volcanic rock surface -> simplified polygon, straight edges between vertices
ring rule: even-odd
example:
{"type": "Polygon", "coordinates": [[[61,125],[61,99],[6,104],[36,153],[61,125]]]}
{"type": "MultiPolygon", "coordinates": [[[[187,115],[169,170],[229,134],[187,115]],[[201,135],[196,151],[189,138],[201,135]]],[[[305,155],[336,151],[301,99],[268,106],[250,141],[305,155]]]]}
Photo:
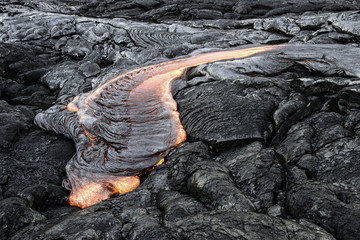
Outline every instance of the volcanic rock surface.
{"type": "Polygon", "coordinates": [[[360,239],[360,47],[360,2],[327,0],[316,1],[292,0],[252,1],[248,0],[204,1],[159,0],[113,1],[103,0],[57,1],[4,0],[0,4],[0,239],[293,239],[360,239]],[[65,176],[65,165],[75,153],[74,143],[65,137],[41,130],[33,122],[34,116],[67,96],[89,91],[119,74],[138,67],[211,51],[233,49],[256,44],[291,44],[280,52],[264,54],[243,59],[202,65],[188,70],[186,77],[187,85],[174,96],[188,140],[167,154],[165,163],[141,177],[141,185],[135,190],[81,210],[68,204],[69,192],[60,185],[65,176]]]}

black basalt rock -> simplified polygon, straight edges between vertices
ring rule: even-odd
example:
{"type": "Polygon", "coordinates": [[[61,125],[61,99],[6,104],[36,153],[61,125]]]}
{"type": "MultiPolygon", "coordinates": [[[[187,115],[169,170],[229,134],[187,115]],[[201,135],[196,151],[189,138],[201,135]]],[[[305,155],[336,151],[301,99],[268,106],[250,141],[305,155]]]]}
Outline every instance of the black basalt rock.
{"type": "Polygon", "coordinates": [[[113,240],[121,238],[121,229],[122,223],[109,212],[100,210],[93,212],[74,213],[58,218],[60,219],[53,219],[47,222],[43,222],[37,225],[35,229],[31,228],[24,228],[11,238],[12,240],[21,239],[32,239],[36,238],[51,239],[57,239],[60,237],[63,239],[72,239],[76,238],[91,239],[95,239],[97,238],[113,240]]]}
{"type": "Polygon", "coordinates": [[[246,142],[255,140],[259,140],[265,143],[270,133],[271,126],[270,123],[271,113],[274,111],[276,99],[269,95],[263,94],[260,97],[257,92],[252,93],[248,93],[244,86],[235,83],[215,82],[193,87],[183,90],[176,95],[177,102],[179,106],[180,118],[190,140],[199,140],[204,141],[214,146],[229,146],[234,145],[240,142],[246,142]]]}
{"type": "Polygon", "coordinates": [[[187,181],[187,189],[202,202],[209,205],[214,209],[223,210],[223,209],[239,211],[254,211],[255,208],[252,202],[237,188],[233,182],[227,169],[219,163],[207,161],[209,162],[198,162],[191,167],[189,179],[187,181]]]}
{"type": "Polygon", "coordinates": [[[0,143],[0,147],[4,148],[10,146],[16,141],[20,134],[25,132],[29,129],[32,124],[31,120],[33,117],[33,112],[25,106],[13,107],[4,100],[0,100],[0,123],[1,121],[0,132],[1,136],[0,143]]]}
{"type": "Polygon", "coordinates": [[[339,239],[358,239],[359,219],[360,215],[358,207],[359,201],[360,200],[358,191],[339,184],[323,184],[319,182],[306,182],[302,184],[295,184],[290,190],[287,195],[287,205],[293,217],[308,219],[318,224],[331,233],[332,233],[339,239]]]}
{"type": "Polygon", "coordinates": [[[1,225],[0,232],[0,237],[7,240],[9,236],[14,232],[30,224],[31,223],[35,223],[47,219],[38,212],[30,208],[25,200],[17,197],[11,197],[0,201],[0,221],[1,225]]]}
{"type": "Polygon", "coordinates": [[[258,141],[237,149],[227,150],[219,155],[216,160],[220,162],[229,169],[232,174],[237,187],[249,198],[256,207],[258,211],[268,211],[277,201],[281,202],[281,198],[279,196],[282,194],[280,190],[283,179],[283,170],[277,158],[274,150],[270,148],[265,150],[261,150],[262,146],[258,141]]]}
{"type": "MultiPolygon", "coordinates": [[[[359,222],[359,188],[360,84],[359,37],[360,5],[358,1],[310,0],[275,0],[269,1],[229,0],[225,1],[141,0],[132,1],[94,0],[2,0],[0,7],[0,239],[260,239],[360,239],[359,222]],[[154,161],[139,177],[140,187],[130,192],[118,195],[82,210],[68,205],[69,192],[61,185],[66,176],[65,165],[78,150],[72,141],[54,133],[41,130],[34,124],[34,115],[41,113],[63,113],[75,96],[89,94],[103,84],[130,70],[210,52],[249,48],[251,44],[260,45],[289,44],[281,49],[242,59],[204,64],[188,69],[178,76],[171,93],[188,137],[185,142],[163,154],[164,162],[153,169],[154,161]]],[[[113,85],[98,103],[108,107],[98,130],[104,133],[103,145],[91,141],[77,124],[73,111],[49,123],[68,137],[84,134],[75,141],[85,141],[90,147],[79,156],[90,162],[105,158],[107,144],[128,139],[122,136],[134,130],[134,125],[126,125],[128,119],[114,119],[127,114],[126,108],[120,108],[127,93],[115,98],[113,85]]],[[[143,135],[136,142],[137,149],[144,150],[143,135]]],[[[154,133],[165,126],[160,124],[153,127],[154,133]]],[[[135,98],[143,106],[148,100],[135,98]]],[[[144,134],[149,131],[147,127],[138,132],[144,134]]],[[[158,141],[150,141],[149,146],[157,145],[158,141]]],[[[69,109],[76,110],[76,106],[70,104],[69,109]]]]}
{"type": "Polygon", "coordinates": [[[282,220],[261,214],[248,212],[232,212],[214,211],[207,213],[201,213],[184,219],[181,223],[177,223],[179,227],[177,231],[183,238],[194,239],[217,239],[221,238],[232,239],[304,239],[335,239],[324,230],[309,222],[301,221],[298,223],[294,221],[282,220]]]}

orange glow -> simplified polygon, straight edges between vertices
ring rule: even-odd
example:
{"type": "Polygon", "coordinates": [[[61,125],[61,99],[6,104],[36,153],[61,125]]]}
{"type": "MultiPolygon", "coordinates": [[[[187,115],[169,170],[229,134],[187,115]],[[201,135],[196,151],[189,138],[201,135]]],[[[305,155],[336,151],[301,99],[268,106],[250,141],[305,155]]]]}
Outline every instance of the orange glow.
{"type": "Polygon", "coordinates": [[[124,177],[119,180],[115,181],[112,181],[112,183],[115,187],[117,191],[117,193],[122,194],[129,192],[137,188],[140,184],[140,180],[139,176],[127,176],[129,177],[124,177]]]}
{"type": "MultiPolygon", "coordinates": [[[[210,63],[218,61],[239,59],[251,56],[259,53],[273,50],[286,45],[270,45],[268,46],[263,46],[244,49],[231,50],[215,52],[205,53],[194,56],[188,58],[175,60],[148,66],[132,70],[124,74],[122,74],[110,80],[99,87],[85,99],[85,112],[90,100],[92,100],[99,96],[105,87],[128,74],[135,74],[133,75],[142,74],[140,70],[153,69],[155,70],[153,72],[149,71],[150,75],[146,75],[147,78],[138,86],[131,91],[129,99],[131,99],[133,95],[140,93],[158,92],[159,95],[162,96],[162,102],[167,105],[172,114],[172,118],[176,121],[179,127],[176,140],[175,139],[174,147],[178,145],[186,140],[186,133],[180,121],[179,114],[177,111],[177,105],[171,94],[171,84],[173,80],[180,78],[186,69],[190,67],[198,66],[202,64],[210,63]]],[[[135,95],[134,99],[138,99],[135,95]]]]}
{"type": "Polygon", "coordinates": [[[77,96],[72,100],[74,101],[72,101],[67,105],[67,109],[70,111],[78,112],[79,110],[78,106],[75,104],[75,102],[78,98],[78,96],[77,96]]]}
{"type": "MultiPolygon", "coordinates": [[[[130,73],[134,73],[144,69],[148,69],[158,67],[154,73],[155,78],[159,74],[167,73],[177,77],[181,76],[184,70],[190,67],[199,66],[199,65],[219,61],[228,60],[239,59],[247,57],[263,52],[270,51],[275,49],[287,45],[268,45],[270,46],[252,47],[254,48],[231,50],[224,51],[205,53],[201,54],[184,59],[180,59],[148,66],[132,70],[124,74],[122,74],[110,80],[99,87],[90,95],[86,98],[85,103],[88,104],[89,100],[98,97],[101,92],[106,86],[130,73]]],[[[171,80],[166,84],[170,84],[172,79],[171,80]]]]}
{"type": "Polygon", "coordinates": [[[253,47],[253,48],[223,51],[206,53],[191,57],[187,60],[185,66],[186,68],[203,64],[219,61],[228,60],[239,59],[251,56],[260,53],[273,50],[280,47],[284,46],[286,45],[268,45],[270,46],[253,47]]]}
{"type": "MultiPolygon", "coordinates": [[[[111,91],[112,83],[120,85],[116,81],[122,78],[126,80],[136,80],[133,89],[125,89],[130,92],[126,99],[126,103],[140,103],[141,106],[144,99],[160,99],[161,108],[166,110],[166,118],[171,124],[169,139],[166,139],[168,145],[166,145],[167,150],[175,147],[186,140],[186,133],[180,121],[180,115],[177,109],[177,104],[172,95],[172,82],[178,79],[181,79],[186,69],[203,64],[219,61],[239,59],[251,56],[259,53],[273,50],[285,45],[275,45],[271,46],[264,46],[245,49],[205,53],[183,59],[179,59],[132,70],[124,74],[122,74],[100,86],[85,98],[81,98],[81,105],[77,97],[66,107],[70,111],[77,112],[80,124],[85,125],[87,119],[93,120],[94,118],[90,111],[95,111],[93,100],[101,97],[106,86],[110,87],[105,91],[111,91]],[[79,112],[79,105],[81,109],[79,112]]],[[[139,176],[120,177],[115,180],[110,175],[108,179],[102,179],[103,182],[81,182],[81,187],[73,188],[69,199],[70,205],[84,208],[111,197],[134,190],[139,186],[140,182],[139,176]]],[[[101,137],[98,139],[92,135],[89,129],[93,125],[89,124],[88,133],[84,127],[85,134],[91,141],[92,146],[96,139],[99,144],[101,137]]],[[[149,171],[155,167],[163,163],[165,159],[161,159],[157,164],[147,169],[149,171]]],[[[112,161],[105,158],[104,156],[104,161],[112,161]]],[[[145,170],[139,168],[139,172],[145,170]]],[[[134,107],[134,111],[138,111],[134,107]]]]}
{"type": "Polygon", "coordinates": [[[75,206],[79,206],[77,207],[84,208],[93,205],[111,197],[112,197],[129,192],[137,188],[140,184],[140,180],[138,176],[127,176],[125,177],[120,177],[116,180],[108,180],[103,183],[91,182],[93,183],[83,183],[83,186],[75,191],[72,191],[69,200],[70,205],[75,206]]]}
{"type": "Polygon", "coordinates": [[[178,133],[177,135],[176,144],[175,142],[175,147],[179,145],[180,144],[185,141],[187,136],[185,131],[182,125],[181,124],[181,128],[180,128],[178,133]]]}
{"type": "Polygon", "coordinates": [[[177,111],[177,104],[173,98],[171,92],[171,84],[174,79],[180,78],[185,70],[185,68],[179,68],[172,71],[169,71],[161,74],[161,73],[149,78],[133,90],[132,90],[130,94],[129,99],[138,99],[137,95],[139,94],[155,93],[161,97],[162,101],[161,101],[170,111],[172,120],[180,127],[177,130],[177,136],[174,143],[174,147],[178,145],[186,140],[186,133],[180,121],[179,114],[177,111]]]}
{"type": "Polygon", "coordinates": [[[73,102],[71,102],[67,105],[67,109],[70,111],[78,112],[79,109],[78,108],[73,102]]]}
{"type": "Polygon", "coordinates": [[[84,132],[88,139],[89,138],[91,141],[91,145],[94,146],[94,141],[98,138],[96,137],[91,137],[90,133],[85,130],[84,131],[84,132]]]}
{"type": "Polygon", "coordinates": [[[162,159],[157,163],[153,166],[155,167],[158,166],[164,163],[165,159],[164,158],[162,159]]]}

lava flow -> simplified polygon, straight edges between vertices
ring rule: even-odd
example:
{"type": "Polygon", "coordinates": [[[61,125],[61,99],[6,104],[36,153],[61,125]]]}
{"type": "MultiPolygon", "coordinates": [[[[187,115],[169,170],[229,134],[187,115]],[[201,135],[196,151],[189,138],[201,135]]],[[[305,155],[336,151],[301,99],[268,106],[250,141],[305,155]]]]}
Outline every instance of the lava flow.
{"type": "Polygon", "coordinates": [[[140,184],[140,180],[138,176],[128,176],[124,177],[121,177],[117,180],[108,180],[108,182],[104,183],[93,182],[89,183],[84,183],[82,187],[78,188],[76,192],[72,192],[69,198],[70,205],[75,206],[82,208],[93,205],[106,199],[117,196],[117,195],[131,191],[137,188],[140,184]]]}
{"type": "Polygon", "coordinates": [[[206,63],[243,58],[278,48],[283,45],[276,45],[201,54],[187,58],[175,60],[132,70],[109,81],[90,92],[81,94],[69,102],[59,104],[36,116],[35,121],[38,126],[72,138],[76,142],[77,153],[68,163],[66,167],[68,179],[64,180],[63,186],[71,190],[70,204],[83,208],[94,204],[111,197],[134,190],[140,185],[139,175],[152,169],[164,161],[164,157],[170,150],[186,140],[186,133],[180,121],[177,105],[172,95],[178,91],[178,86],[187,85],[183,76],[186,69],[206,63]]]}

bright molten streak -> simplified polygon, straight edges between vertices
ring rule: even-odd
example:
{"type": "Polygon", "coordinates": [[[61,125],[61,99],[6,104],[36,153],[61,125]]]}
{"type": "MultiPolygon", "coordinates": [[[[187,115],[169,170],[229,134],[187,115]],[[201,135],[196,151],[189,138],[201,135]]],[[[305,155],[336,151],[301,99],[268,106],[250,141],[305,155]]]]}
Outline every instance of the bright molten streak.
{"type": "Polygon", "coordinates": [[[78,188],[76,192],[72,192],[69,198],[69,203],[73,206],[77,206],[83,208],[93,205],[111,197],[114,197],[120,194],[126,193],[131,191],[137,188],[140,184],[140,180],[138,176],[130,176],[126,177],[121,177],[117,180],[109,180],[108,182],[104,183],[90,182],[92,183],[84,183],[82,187],[78,188]]]}
{"type": "Polygon", "coordinates": [[[64,180],[63,185],[71,191],[70,204],[84,208],[116,195],[128,192],[140,185],[139,175],[149,171],[164,161],[164,156],[173,148],[186,140],[186,133],[180,121],[177,105],[172,95],[178,91],[180,86],[186,85],[186,81],[183,77],[184,71],[188,68],[212,62],[244,58],[249,56],[282,47],[278,45],[200,54],[188,58],[175,60],[132,70],[109,81],[90,92],[81,94],[66,104],[65,108],[63,104],[56,105],[43,113],[37,115],[35,121],[37,125],[45,129],[54,131],[73,139],[76,143],[77,153],[69,162],[66,167],[68,179],[64,180]]]}

